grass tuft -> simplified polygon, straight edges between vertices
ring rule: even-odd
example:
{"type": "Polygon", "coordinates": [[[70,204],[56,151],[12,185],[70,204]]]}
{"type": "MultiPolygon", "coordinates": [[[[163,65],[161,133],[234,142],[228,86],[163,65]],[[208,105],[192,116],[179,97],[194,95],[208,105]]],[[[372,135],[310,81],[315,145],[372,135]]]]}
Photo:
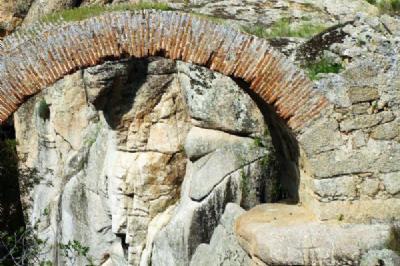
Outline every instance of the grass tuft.
{"type": "Polygon", "coordinates": [[[242,27],[242,30],[247,33],[262,38],[269,39],[267,38],[288,37],[298,37],[305,38],[310,37],[319,33],[326,29],[324,25],[312,23],[304,20],[301,24],[296,27],[291,26],[289,19],[284,18],[278,21],[269,28],[262,25],[246,26],[242,27]]]}
{"type": "Polygon", "coordinates": [[[318,61],[310,64],[306,66],[306,71],[308,75],[311,80],[317,80],[318,78],[318,74],[323,73],[338,73],[344,68],[341,64],[333,62],[334,61],[324,58],[323,58],[318,61]]]}
{"type": "Polygon", "coordinates": [[[369,3],[378,7],[379,8],[381,13],[398,14],[400,13],[400,0],[365,0],[369,3]]]}
{"type": "Polygon", "coordinates": [[[143,2],[135,4],[123,4],[103,6],[94,5],[64,10],[53,13],[46,16],[41,19],[41,21],[46,22],[54,22],[62,19],[65,21],[78,21],[101,15],[102,14],[110,12],[123,11],[133,11],[149,9],[161,10],[165,11],[172,10],[167,4],[163,3],[154,3],[143,2]]]}
{"type": "Polygon", "coordinates": [[[190,13],[190,14],[195,17],[197,17],[201,19],[209,20],[209,21],[214,23],[217,24],[221,24],[221,25],[225,23],[226,21],[225,19],[217,17],[214,17],[209,15],[193,12],[190,13]]]}

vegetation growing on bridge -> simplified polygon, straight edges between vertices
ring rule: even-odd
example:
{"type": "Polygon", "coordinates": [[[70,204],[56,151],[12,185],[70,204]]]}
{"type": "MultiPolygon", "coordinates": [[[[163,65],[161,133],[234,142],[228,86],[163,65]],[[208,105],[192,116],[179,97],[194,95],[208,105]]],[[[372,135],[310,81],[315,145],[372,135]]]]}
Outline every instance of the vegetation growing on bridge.
{"type": "Polygon", "coordinates": [[[308,75],[311,80],[317,80],[318,78],[318,74],[323,73],[338,73],[344,68],[341,64],[334,62],[331,60],[327,58],[322,58],[315,62],[311,63],[309,63],[306,67],[306,71],[308,75]]]}
{"type": "Polygon", "coordinates": [[[369,3],[374,5],[378,7],[382,13],[400,14],[400,0],[365,0],[369,3]]]}
{"type": "Polygon", "coordinates": [[[308,21],[302,21],[299,25],[295,27],[291,25],[290,20],[286,18],[284,18],[274,23],[271,27],[267,27],[263,25],[246,26],[242,27],[242,30],[247,33],[258,37],[267,39],[271,38],[286,37],[294,37],[307,38],[317,34],[321,32],[326,29],[326,26],[319,24],[315,24],[308,21]]]}
{"type": "Polygon", "coordinates": [[[60,19],[67,21],[78,21],[93,17],[98,16],[102,14],[110,12],[125,11],[132,11],[150,9],[160,10],[164,11],[169,10],[173,10],[167,4],[163,3],[156,3],[143,2],[135,4],[123,4],[103,6],[96,5],[70,9],[59,11],[46,16],[41,21],[48,22],[54,22],[60,19]]]}

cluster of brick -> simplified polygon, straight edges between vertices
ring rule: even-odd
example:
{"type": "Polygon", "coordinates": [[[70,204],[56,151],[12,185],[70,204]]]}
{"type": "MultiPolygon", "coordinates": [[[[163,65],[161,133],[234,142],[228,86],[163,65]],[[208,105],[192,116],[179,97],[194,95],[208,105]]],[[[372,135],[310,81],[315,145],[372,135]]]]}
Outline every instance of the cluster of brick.
{"type": "Polygon", "coordinates": [[[28,97],[37,93],[66,75],[79,69],[99,64],[106,60],[128,57],[141,58],[158,55],[173,59],[198,64],[229,76],[241,78],[250,84],[250,88],[268,103],[274,106],[279,116],[286,120],[292,129],[299,130],[319,114],[328,104],[327,100],[313,88],[313,84],[307,77],[282,55],[271,47],[266,40],[242,33],[223,25],[217,25],[211,22],[186,13],[145,10],[138,12],[126,12],[110,13],[78,22],[70,23],[38,24],[22,33],[17,33],[7,38],[0,46],[0,122],[4,122],[28,97]]]}

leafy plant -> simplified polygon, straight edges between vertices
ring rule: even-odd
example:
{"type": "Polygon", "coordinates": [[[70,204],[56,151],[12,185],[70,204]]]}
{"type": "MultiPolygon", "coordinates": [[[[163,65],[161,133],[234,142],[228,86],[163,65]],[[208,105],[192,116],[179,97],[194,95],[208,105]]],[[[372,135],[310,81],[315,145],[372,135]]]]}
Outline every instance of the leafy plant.
{"type": "MultiPolygon", "coordinates": [[[[37,232],[39,221],[37,221],[34,226],[22,227],[12,234],[6,232],[0,231],[0,266],[11,265],[23,266],[28,265],[53,266],[52,261],[42,259],[42,256],[48,253],[47,239],[43,240],[37,236],[37,232]]],[[[60,243],[59,248],[65,258],[69,261],[71,265],[76,265],[76,261],[79,257],[85,259],[87,266],[94,266],[93,258],[89,254],[89,247],[85,246],[75,239],[65,244],[60,243]]]]}
{"type": "Polygon", "coordinates": [[[259,136],[255,136],[254,139],[254,145],[256,148],[259,147],[267,147],[266,142],[270,136],[270,133],[268,129],[265,129],[263,135],[259,136]]]}
{"type": "Polygon", "coordinates": [[[19,266],[28,265],[35,265],[46,266],[53,265],[50,261],[41,259],[41,256],[47,253],[46,248],[47,240],[43,240],[39,238],[36,232],[37,227],[32,227],[28,226],[19,228],[18,230],[11,234],[7,232],[0,231],[0,250],[3,254],[2,255],[0,251],[0,265],[15,265],[19,266]]]}
{"type": "Polygon", "coordinates": [[[103,6],[95,5],[76,8],[59,11],[49,15],[45,16],[41,21],[48,22],[54,22],[60,19],[67,21],[78,21],[97,16],[106,13],[118,11],[130,11],[150,9],[163,10],[172,10],[167,3],[159,3],[141,2],[136,4],[123,4],[103,6]]]}
{"type": "Polygon", "coordinates": [[[64,256],[71,262],[71,265],[76,265],[76,259],[80,257],[81,257],[85,258],[87,262],[87,266],[91,266],[94,265],[93,258],[88,255],[89,251],[89,247],[82,245],[79,241],[75,240],[72,240],[65,244],[60,243],[59,246],[60,250],[62,251],[64,256]]]}
{"type": "Polygon", "coordinates": [[[311,80],[317,80],[318,78],[318,74],[323,73],[338,73],[344,68],[341,64],[333,62],[332,60],[325,58],[323,58],[318,61],[313,63],[309,63],[306,67],[306,71],[308,75],[311,80]]]}

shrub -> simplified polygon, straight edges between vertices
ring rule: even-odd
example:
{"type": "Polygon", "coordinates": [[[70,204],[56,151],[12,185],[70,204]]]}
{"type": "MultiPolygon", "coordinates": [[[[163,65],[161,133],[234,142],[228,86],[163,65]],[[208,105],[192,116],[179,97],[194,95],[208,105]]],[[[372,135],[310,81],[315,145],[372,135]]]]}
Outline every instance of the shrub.
{"type": "Polygon", "coordinates": [[[38,109],[38,113],[39,117],[43,119],[44,120],[48,120],[50,117],[50,110],[49,106],[45,100],[43,99],[39,102],[38,109]]]}
{"type": "MultiPolygon", "coordinates": [[[[50,266],[54,264],[50,261],[44,259],[41,257],[49,252],[47,244],[47,240],[40,239],[37,234],[37,226],[39,222],[38,221],[34,227],[22,227],[14,233],[12,234],[6,232],[0,231],[0,265],[31,265],[50,266]]],[[[89,247],[85,246],[80,242],[76,240],[72,240],[65,244],[58,244],[58,247],[64,257],[70,263],[67,265],[76,265],[77,259],[81,258],[85,260],[87,266],[94,266],[93,258],[89,255],[89,247]]]]}
{"type": "Polygon", "coordinates": [[[85,265],[90,266],[91,266],[95,265],[93,261],[93,258],[88,255],[89,249],[89,247],[82,245],[79,241],[75,240],[71,241],[67,241],[69,242],[65,244],[59,243],[59,247],[63,254],[65,258],[67,258],[71,265],[76,265],[76,259],[80,257],[84,257],[88,264],[85,265]]]}
{"type": "Polygon", "coordinates": [[[378,5],[381,10],[385,12],[392,13],[398,13],[400,10],[400,0],[382,0],[380,1],[379,1],[378,5]]]}
{"type": "Polygon", "coordinates": [[[290,37],[298,37],[305,38],[310,37],[319,33],[326,29],[324,25],[312,23],[305,20],[296,27],[291,27],[289,19],[284,18],[284,19],[279,20],[273,24],[269,29],[264,26],[259,24],[252,26],[246,26],[242,27],[242,30],[247,33],[261,38],[265,38],[290,37]]]}
{"type": "Polygon", "coordinates": [[[117,11],[130,11],[150,9],[163,10],[172,10],[167,4],[163,3],[156,3],[142,2],[135,4],[123,4],[103,6],[94,5],[64,10],[51,14],[42,18],[42,21],[47,22],[54,22],[60,19],[67,21],[78,21],[86,19],[92,17],[98,16],[105,13],[117,11]]]}
{"type": "Polygon", "coordinates": [[[47,240],[43,240],[39,238],[36,232],[38,223],[36,223],[34,227],[28,226],[24,226],[12,233],[4,231],[0,231],[0,265],[33,265],[48,266],[53,264],[50,261],[44,260],[40,257],[48,252],[46,249],[46,244],[47,240]]]}
{"type": "Polygon", "coordinates": [[[306,67],[306,71],[308,75],[311,80],[317,80],[318,78],[318,74],[323,73],[339,73],[341,69],[342,71],[343,66],[340,64],[336,63],[331,60],[326,58],[323,58],[318,61],[313,63],[309,63],[306,67]]]}

